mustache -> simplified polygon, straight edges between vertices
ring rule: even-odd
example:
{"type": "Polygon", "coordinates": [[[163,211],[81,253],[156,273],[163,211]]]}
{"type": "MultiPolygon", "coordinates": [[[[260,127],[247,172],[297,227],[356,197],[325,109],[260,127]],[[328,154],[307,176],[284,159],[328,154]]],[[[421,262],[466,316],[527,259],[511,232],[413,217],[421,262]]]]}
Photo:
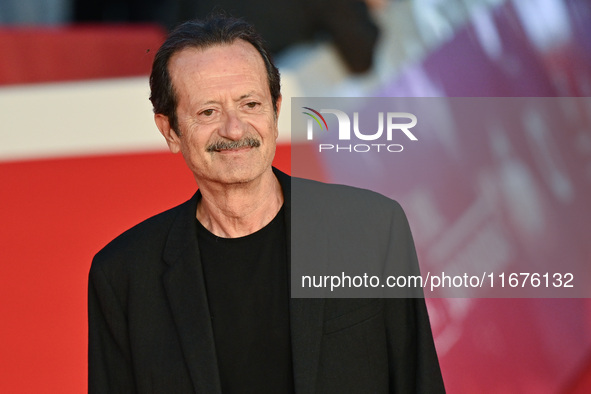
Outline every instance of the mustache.
{"type": "Polygon", "coordinates": [[[206,147],[206,152],[214,152],[218,151],[227,150],[238,149],[248,147],[253,147],[258,148],[261,144],[258,139],[251,137],[247,137],[242,139],[233,141],[234,140],[219,140],[212,143],[206,147]]]}

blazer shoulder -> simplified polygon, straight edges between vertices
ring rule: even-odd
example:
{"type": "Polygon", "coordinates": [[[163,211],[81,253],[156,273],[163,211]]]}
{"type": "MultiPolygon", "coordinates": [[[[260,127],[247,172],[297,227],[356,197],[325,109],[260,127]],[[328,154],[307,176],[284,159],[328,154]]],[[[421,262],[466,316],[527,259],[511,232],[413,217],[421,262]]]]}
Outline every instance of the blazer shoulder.
{"type": "Polygon", "coordinates": [[[161,255],[172,227],[179,216],[188,215],[192,207],[196,205],[196,195],[189,200],[179,205],[151,217],[130,228],[115,238],[102,248],[94,257],[91,269],[101,265],[105,269],[107,265],[114,264],[118,264],[122,261],[129,261],[131,256],[135,259],[139,257],[161,255]]]}
{"type": "Polygon", "coordinates": [[[371,190],[340,184],[330,184],[302,178],[292,178],[292,198],[294,201],[305,202],[319,206],[328,211],[356,212],[363,214],[377,213],[382,215],[386,214],[405,215],[401,206],[397,201],[371,190]]]}

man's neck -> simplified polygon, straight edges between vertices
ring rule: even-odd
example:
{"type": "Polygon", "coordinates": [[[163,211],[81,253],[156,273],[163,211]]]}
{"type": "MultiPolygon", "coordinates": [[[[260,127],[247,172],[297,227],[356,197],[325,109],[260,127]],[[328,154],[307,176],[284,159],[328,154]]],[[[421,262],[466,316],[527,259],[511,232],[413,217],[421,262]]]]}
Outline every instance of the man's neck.
{"type": "Polygon", "coordinates": [[[209,184],[205,182],[199,184],[202,198],[197,207],[196,217],[207,230],[220,237],[229,238],[242,237],[253,233],[264,227],[276,216],[284,201],[282,189],[271,169],[251,182],[229,185],[209,184]]]}

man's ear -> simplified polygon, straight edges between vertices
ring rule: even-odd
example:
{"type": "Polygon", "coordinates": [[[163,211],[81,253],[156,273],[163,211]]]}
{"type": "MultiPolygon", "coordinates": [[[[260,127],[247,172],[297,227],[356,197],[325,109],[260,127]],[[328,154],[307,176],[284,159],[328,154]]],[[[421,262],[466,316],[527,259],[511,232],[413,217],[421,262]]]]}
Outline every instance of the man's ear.
{"type": "Polygon", "coordinates": [[[180,139],[178,135],[170,126],[169,118],[162,114],[155,114],[154,117],[155,122],[159,130],[164,137],[168,145],[169,149],[172,153],[176,153],[180,152],[181,148],[180,139]]]}
{"type": "Polygon", "coordinates": [[[281,108],[282,98],[282,97],[280,94],[276,102],[276,112],[277,120],[278,120],[281,108]]]}
{"type": "Polygon", "coordinates": [[[276,110],[275,120],[276,136],[275,136],[277,139],[279,132],[278,127],[278,123],[281,107],[282,101],[282,97],[280,94],[276,102],[276,110]]]}

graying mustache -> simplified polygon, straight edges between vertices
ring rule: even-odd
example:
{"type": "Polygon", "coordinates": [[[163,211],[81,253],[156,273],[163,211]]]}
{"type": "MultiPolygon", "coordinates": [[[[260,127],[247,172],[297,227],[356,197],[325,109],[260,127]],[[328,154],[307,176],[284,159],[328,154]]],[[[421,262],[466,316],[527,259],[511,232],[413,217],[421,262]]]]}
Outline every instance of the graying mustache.
{"type": "Polygon", "coordinates": [[[248,137],[243,139],[235,141],[231,141],[221,140],[215,142],[206,147],[206,152],[211,152],[225,150],[238,149],[246,147],[260,147],[260,142],[257,138],[248,137]]]}

